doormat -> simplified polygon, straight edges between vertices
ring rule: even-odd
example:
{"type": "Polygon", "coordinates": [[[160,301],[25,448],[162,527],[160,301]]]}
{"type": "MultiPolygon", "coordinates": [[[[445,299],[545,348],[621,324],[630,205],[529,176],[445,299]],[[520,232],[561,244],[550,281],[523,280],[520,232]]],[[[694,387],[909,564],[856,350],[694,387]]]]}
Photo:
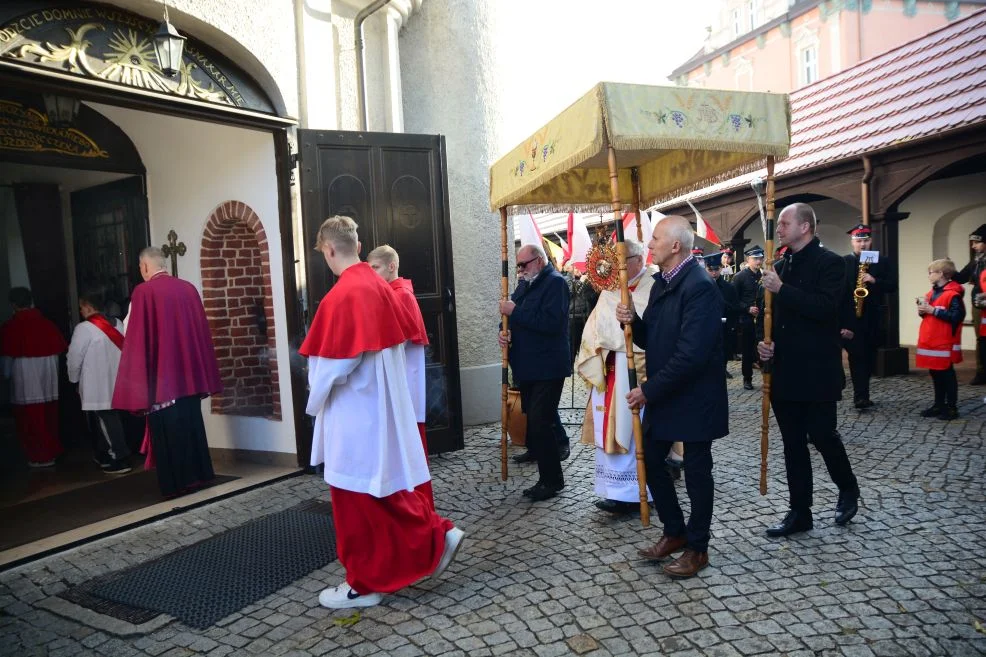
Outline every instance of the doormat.
{"type": "Polygon", "coordinates": [[[332,524],[331,503],[309,500],[289,509],[269,515],[143,564],[106,576],[100,581],[87,582],[58,596],[78,605],[137,625],[159,614],[166,614],[195,629],[205,630],[221,619],[326,565],[336,558],[334,528],[332,524]]]}
{"type": "MultiPolygon", "coordinates": [[[[5,529],[0,535],[0,551],[26,544],[51,536],[166,501],[160,494],[156,471],[143,471],[123,476],[119,476],[86,486],[31,501],[0,508],[0,526],[5,529]]],[[[207,488],[234,480],[239,477],[224,475],[219,475],[202,488],[207,488]]],[[[174,498],[174,504],[182,504],[181,498],[174,498]]]]}

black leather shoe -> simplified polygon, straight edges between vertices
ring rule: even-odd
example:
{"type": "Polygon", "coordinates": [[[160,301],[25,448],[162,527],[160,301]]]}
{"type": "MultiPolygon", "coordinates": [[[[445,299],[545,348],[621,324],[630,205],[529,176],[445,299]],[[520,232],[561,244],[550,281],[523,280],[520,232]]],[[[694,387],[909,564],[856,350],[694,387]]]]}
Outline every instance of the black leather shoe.
{"type": "Polygon", "coordinates": [[[766,533],[768,537],[785,537],[797,533],[807,531],[813,529],[813,522],[811,511],[800,511],[790,510],[779,524],[767,528],[766,533]]]}
{"type": "Polygon", "coordinates": [[[543,501],[555,497],[564,486],[554,486],[546,485],[542,483],[538,483],[529,492],[525,491],[526,496],[533,501],[543,501]]]}
{"type": "Polygon", "coordinates": [[[570,445],[565,445],[563,446],[559,446],[558,450],[559,452],[559,460],[564,461],[568,459],[570,455],[570,445]]]}
{"type": "Polygon", "coordinates": [[[535,489],[542,485],[540,479],[535,485],[523,490],[522,493],[525,497],[529,497],[535,489]]]}
{"type": "Polygon", "coordinates": [[[639,510],[639,504],[631,503],[608,499],[600,500],[594,503],[597,509],[613,514],[622,515],[629,514],[639,510]]]}
{"type": "Polygon", "coordinates": [[[981,385],[986,385],[986,374],[977,373],[974,377],[969,383],[968,385],[976,386],[981,385]]]}
{"type": "Polygon", "coordinates": [[[872,407],[874,404],[871,400],[867,399],[861,399],[855,401],[855,408],[861,410],[872,407]]]}
{"type": "Polygon", "coordinates": [[[959,414],[955,405],[950,405],[943,408],[940,414],[938,415],[939,419],[947,421],[958,419],[959,414]]]}
{"type": "Polygon", "coordinates": [[[840,493],[836,508],[836,512],[834,520],[836,525],[844,526],[855,516],[858,511],[858,507],[859,491],[849,493],[840,493]]]}
{"type": "Polygon", "coordinates": [[[512,458],[514,462],[519,464],[531,462],[535,462],[535,458],[529,450],[521,454],[516,455],[512,458]]]}
{"type": "Polygon", "coordinates": [[[944,406],[936,404],[920,412],[920,416],[927,418],[932,417],[936,417],[940,416],[944,409],[944,406]]]}
{"type": "Polygon", "coordinates": [[[751,379],[744,379],[743,386],[744,390],[754,390],[753,384],[751,379]]]}

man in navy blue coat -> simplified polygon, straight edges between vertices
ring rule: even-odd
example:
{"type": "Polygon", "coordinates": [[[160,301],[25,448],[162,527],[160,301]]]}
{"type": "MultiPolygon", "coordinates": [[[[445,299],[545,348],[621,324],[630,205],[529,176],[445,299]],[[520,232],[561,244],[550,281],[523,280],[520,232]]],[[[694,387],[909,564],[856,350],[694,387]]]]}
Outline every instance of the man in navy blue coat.
{"type": "Polygon", "coordinates": [[[565,378],[572,373],[569,338],[569,290],[565,280],[548,261],[543,249],[536,245],[524,245],[517,252],[518,277],[527,282],[526,288],[512,299],[499,302],[499,311],[510,318],[508,335],[499,335],[500,345],[509,344],[509,361],[515,386],[520,390],[522,407],[527,416],[527,447],[538,463],[539,481],[523,494],[535,501],[553,498],[565,485],[553,426],[557,419],[557,410],[565,378]]]}
{"type": "Polygon", "coordinates": [[[665,532],[655,545],[639,552],[647,559],[662,560],[683,549],[683,554],[662,569],[673,577],[692,577],[709,564],[707,553],[713,509],[712,441],[728,434],[728,412],[721,324],[723,301],[715,283],[691,254],[694,237],[689,221],[679,216],[668,216],[656,224],[648,247],[659,269],[643,319],[621,303],[617,308],[617,319],[624,324],[632,323],[634,342],[645,349],[647,380],[626,395],[631,408],[644,406],[643,425],[647,482],[665,532]],[[683,441],[685,482],[692,513],[686,525],[671,477],[662,465],[673,441],[683,441]]]}

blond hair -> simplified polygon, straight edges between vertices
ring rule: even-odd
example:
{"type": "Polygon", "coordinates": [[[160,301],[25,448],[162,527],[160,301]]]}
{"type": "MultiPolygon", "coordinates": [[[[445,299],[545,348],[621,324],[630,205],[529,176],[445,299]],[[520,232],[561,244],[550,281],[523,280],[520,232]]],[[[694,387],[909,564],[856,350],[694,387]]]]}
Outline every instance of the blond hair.
{"type": "Polygon", "coordinates": [[[319,228],[316,239],[315,250],[320,250],[327,243],[331,243],[336,251],[346,255],[356,255],[358,245],[358,226],[352,218],[346,216],[336,215],[325,220],[319,228]]]}
{"type": "Polygon", "coordinates": [[[385,244],[377,247],[367,254],[367,261],[374,260],[378,261],[387,266],[394,263],[395,270],[399,269],[399,256],[396,250],[390,246],[385,244]]]}
{"type": "Polygon", "coordinates": [[[957,269],[953,261],[946,258],[932,261],[928,266],[928,272],[941,272],[946,279],[951,280],[956,273],[957,269]]]}

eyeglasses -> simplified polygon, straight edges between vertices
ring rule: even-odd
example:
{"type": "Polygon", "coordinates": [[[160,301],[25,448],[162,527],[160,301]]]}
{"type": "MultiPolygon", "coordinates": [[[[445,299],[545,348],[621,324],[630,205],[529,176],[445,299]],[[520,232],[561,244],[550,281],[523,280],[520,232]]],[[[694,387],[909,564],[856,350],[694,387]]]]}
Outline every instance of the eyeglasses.
{"type": "Polygon", "coordinates": [[[630,259],[637,258],[641,258],[642,260],[643,256],[641,255],[630,255],[632,256],[627,256],[626,260],[629,261],[630,259]]]}
{"type": "Polygon", "coordinates": [[[527,265],[539,259],[539,255],[535,257],[530,259],[526,261],[517,261],[516,267],[518,270],[526,268],[527,265]]]}

